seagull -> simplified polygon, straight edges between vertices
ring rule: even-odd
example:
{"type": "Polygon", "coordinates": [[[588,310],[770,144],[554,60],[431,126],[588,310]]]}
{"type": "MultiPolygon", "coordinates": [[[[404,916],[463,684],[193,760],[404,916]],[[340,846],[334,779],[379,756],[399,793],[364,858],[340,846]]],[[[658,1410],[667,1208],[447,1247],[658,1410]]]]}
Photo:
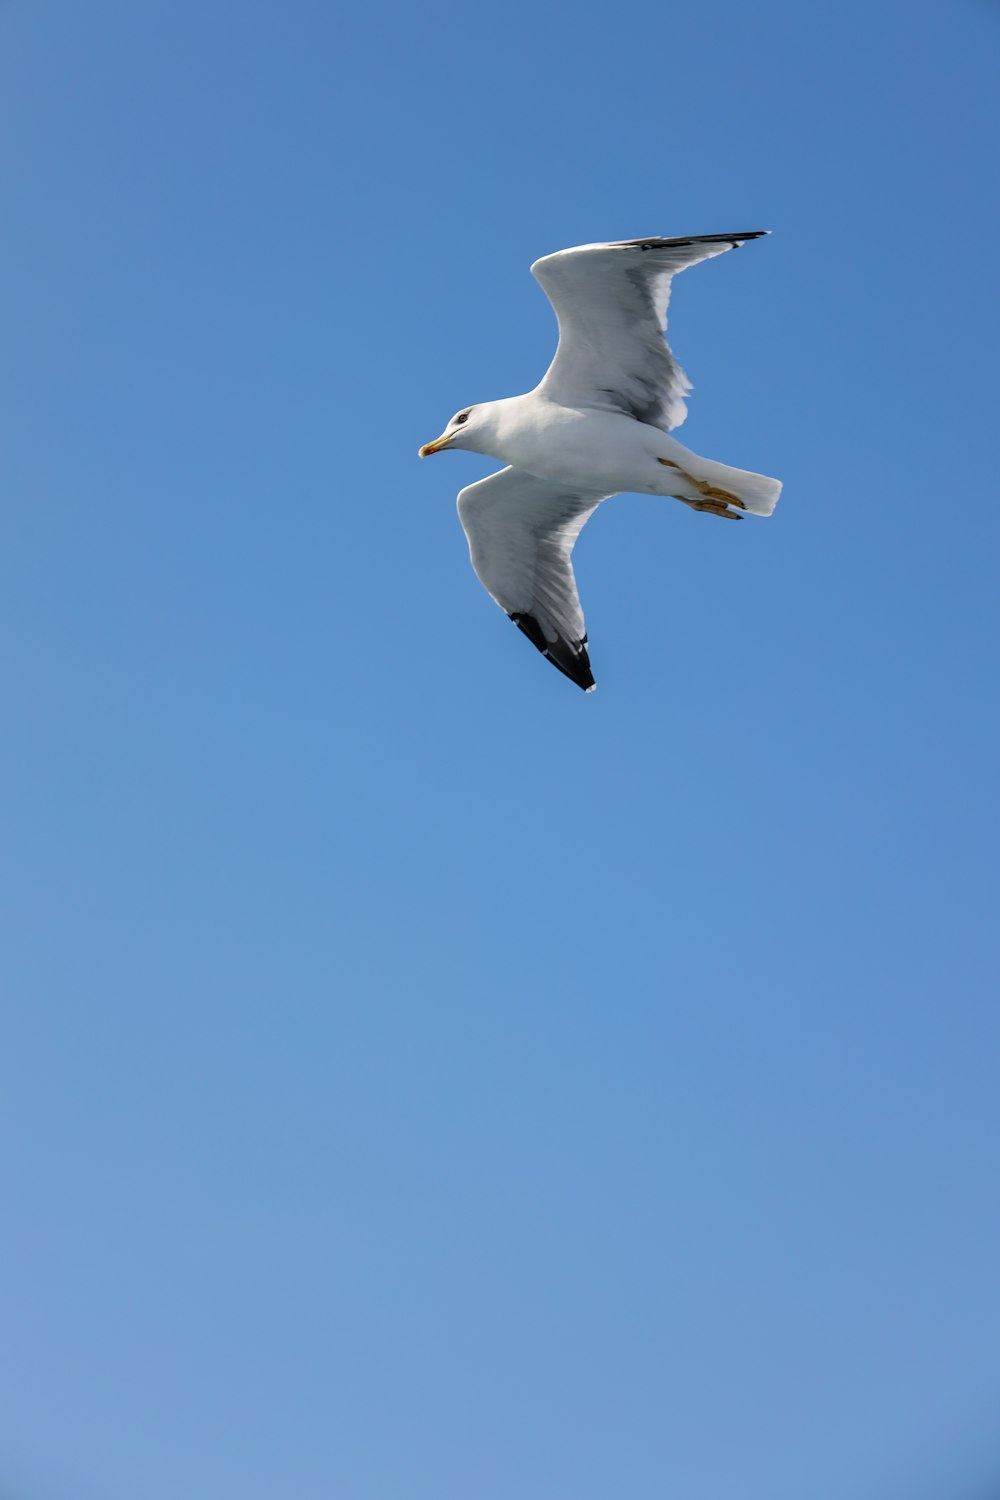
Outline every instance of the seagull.
{"type": "Polygon", "coordinates": [[[490,595],[549,662],[588,693],[596,688],[571,556],[581,530],[601,502],[622,491],[673,497],[700,513],[738,521],[745,513],[770,516],[783,486],[777,480],[700,457],[666,434],[684,421],[690,383],[665,341],[665,323],[673,275],[770,231],[587,244],[539,258],[530,268],[555,310],[559,332],[557,352],[539,385],[530,393],[465,407],[454,415],[440,436],[419,449],[420,458],[449,449],[465,449],[500,460],[507,466],[458,493],[458,513],[467,537],[473,569],[490,595]]]}

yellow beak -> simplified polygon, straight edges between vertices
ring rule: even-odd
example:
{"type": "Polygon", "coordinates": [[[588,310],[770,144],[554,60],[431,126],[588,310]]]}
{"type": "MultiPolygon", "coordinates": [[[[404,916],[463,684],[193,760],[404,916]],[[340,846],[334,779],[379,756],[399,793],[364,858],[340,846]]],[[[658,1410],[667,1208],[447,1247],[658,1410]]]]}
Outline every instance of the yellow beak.
{"type": "Polygon", "coordinates": [[[441,451],[449,445],[452,439],[450,435],[445,434],[436,439],[431,442],[424,445],[418,450],[418,456],[422,458],[441,451]]]}

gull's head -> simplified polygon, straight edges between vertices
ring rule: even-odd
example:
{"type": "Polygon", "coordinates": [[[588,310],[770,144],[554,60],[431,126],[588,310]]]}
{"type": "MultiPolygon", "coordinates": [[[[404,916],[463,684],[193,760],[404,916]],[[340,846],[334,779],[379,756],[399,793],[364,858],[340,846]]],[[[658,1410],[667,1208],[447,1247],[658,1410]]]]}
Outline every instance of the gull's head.
{"type": "Polygon", "coordinates": [[[465,448],[476,451],[476,438],[479,433],[481,408],[475,406],[462,409],[453,416],[440,436],[419,448],[419,457],[425,457],[452,448],[465,448]]]}

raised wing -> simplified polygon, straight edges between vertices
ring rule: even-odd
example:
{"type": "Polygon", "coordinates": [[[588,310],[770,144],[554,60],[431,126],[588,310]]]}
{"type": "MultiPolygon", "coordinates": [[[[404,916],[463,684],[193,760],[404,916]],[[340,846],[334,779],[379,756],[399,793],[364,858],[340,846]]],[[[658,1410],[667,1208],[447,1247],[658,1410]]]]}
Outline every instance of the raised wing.
{"type": "Polygon", "coordinates": [[[473,569],[492,597],[553,665],[587,692],[595,686],[587,651],[587,637],[570,556],[582,528],[607,493],[574,489],[509,467],[460,491],[457,510],[468,539],[473,569]]]}
{"type": "Polygon", "coordinates": [[[561,251],[536,261],[530,268],[556,311],[559,327],[558,350],[538,390],[561,404],[622,412],[642,422],[669,430],[681,424],[687,413],[684,397],[692,386],[663,338],[672,277],[680,270],[745,243],[766,231],[668,239],[659,238],[588,245],[561,251]]]}

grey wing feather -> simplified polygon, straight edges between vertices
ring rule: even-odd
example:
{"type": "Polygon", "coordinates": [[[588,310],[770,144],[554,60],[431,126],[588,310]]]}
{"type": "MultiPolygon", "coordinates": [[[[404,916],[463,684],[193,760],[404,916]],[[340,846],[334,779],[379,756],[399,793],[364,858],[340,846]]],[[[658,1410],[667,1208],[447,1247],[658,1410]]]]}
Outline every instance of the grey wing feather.
{"type": "Polygon", "coordinates": [[[563,486],[509,467],[460,491],[457,509],[468,540],[473,569],[491,596],[555,667],[587,691],[595,686],[587,650],[587,636],[571,561],[572,550],[585,523],[607,494],[563,486]]]}
{"type": "Polygon", "coordinates": [[[559,403],[622,412],[642,422],[668,430],[682,424],[687,412],[684,398],[692,386],[675,360],[664,335],[672,278],[680,270],[736,247],[766,231],[670,239],[659,238],[589,245],[561,251],[536,261],[531,268],[555,310],[560,327],[557,354],[537,389],[559,403]]]}

